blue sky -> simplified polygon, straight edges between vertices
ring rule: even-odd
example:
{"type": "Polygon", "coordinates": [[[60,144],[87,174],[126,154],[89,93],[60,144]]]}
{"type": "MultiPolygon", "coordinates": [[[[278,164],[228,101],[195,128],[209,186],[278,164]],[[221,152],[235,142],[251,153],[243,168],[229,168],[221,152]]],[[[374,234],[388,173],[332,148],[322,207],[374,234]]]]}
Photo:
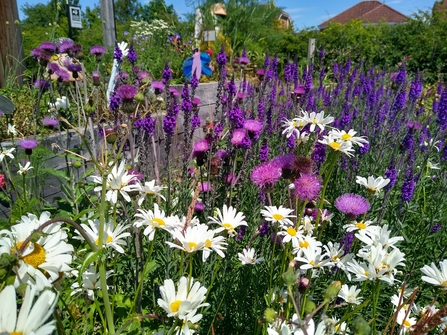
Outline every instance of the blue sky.
{"type": "MultiPolygon", "coordinates": [[[[291,15],[294,26],[297,30],[318,25],[330,18],[338,14],[359,2],[359,0],[300,0],[275,0],[277,6],[282,8],[291,15]]],[[[426,11],[431,9],[436,0],[389,0],[384,2],[391,7],[405,15],[410,16],[411,14],[420,10],[426,11]]],[[[193,12],[194,6],[187,6],[185,0],[165,0],[166,5],[172,4],[181,18],[183,14],[193,12]]],[[[47,3],[47,0],[17,0],[19,11],[21,6],[26,3],[33,5],[39,3],[47,3]]],[[[79,0],[83,9],[87,6],[93,7],[95,4],[99,4],[99,0],[79,0]]],[[[143,3],[148,0],[139,0],[143,3]]],[[[186,1],[190,3],[193,1],[186,1]]],[[[22,19],[22,12],[20,14],[22,19]]]]}

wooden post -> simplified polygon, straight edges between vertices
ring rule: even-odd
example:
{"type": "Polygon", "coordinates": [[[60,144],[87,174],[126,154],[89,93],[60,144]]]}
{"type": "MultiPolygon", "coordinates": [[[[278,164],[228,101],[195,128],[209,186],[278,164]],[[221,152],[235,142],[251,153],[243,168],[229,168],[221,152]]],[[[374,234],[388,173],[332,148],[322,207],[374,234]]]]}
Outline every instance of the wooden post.
{"type": "Polygon", "coordinates": [[[308,51],[307,55],[308,65],[309,67],[312,63],[313,64],[315,49],[315,40],[314,38],[310,38],[308,42],[308,51]]]}
{"type": "Polygon", "coordinates": [[[21,75],[23,71],[23,66],[22,62],[24,57],[23,55],[22,38],[19,21],[18,9],[16,0],[1,0],[0,11],[0,87],[4,86],[6,81],[14,81],[22,84],[21,75]],[[12,75],[15,78],[11,78],[12,75]]]}
{"type": "Polygon", "coordinates": [[[103,32],[103,43],[106,48],[115,46],[116,38],[115,18],[114,13],[114,7],[113,0],[100,0],[101,12],[101,16],[103,32]]]}

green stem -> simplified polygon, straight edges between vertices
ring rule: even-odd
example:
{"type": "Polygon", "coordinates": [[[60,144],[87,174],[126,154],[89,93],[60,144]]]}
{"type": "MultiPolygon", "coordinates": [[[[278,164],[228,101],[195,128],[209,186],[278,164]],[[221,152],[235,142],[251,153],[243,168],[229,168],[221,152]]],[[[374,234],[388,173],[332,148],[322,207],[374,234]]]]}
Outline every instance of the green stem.
{"type": "Polygon", "coordinates": [[[377,306],[379,298],[380,288],[380,280],[376,279],[376,282],[374,283],[373,296],[373,318],[372,322],[373,334],[376,334],[376,322],[377,314],[376,316],[377,310],[377,306]]]}

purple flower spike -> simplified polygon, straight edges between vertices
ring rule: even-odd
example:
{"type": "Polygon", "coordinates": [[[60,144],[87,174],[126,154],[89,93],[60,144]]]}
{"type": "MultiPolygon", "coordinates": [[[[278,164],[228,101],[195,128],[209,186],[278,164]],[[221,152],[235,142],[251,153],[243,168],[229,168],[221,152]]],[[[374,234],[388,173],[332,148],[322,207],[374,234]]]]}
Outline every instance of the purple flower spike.
{"type": "Polygon", "coordinates": [[[227,61],[227,57],[224,50],[224,45],[222,45],[221,49],[218,54],[216,58],[217,63],[221,66],[225,66],[225,65],[227,61]]]}
{"type": "Polygon", "coordinates": [[[340,211],[345,214],[349,221],[354,221],[356,218],[356,216],[366,213],[370,208],[370,204],[367,199],[357,194],[348,193],[338,197],[335,201],[335,207],[340,211]]]}
{"type": "Polygon", "coordinates": [[[313,174],[306,174],[302,173],[300,177],[294,181],[295,191],[295,196],[300,199],[304,201],[308,201],[309,202],[317,198],[322,185],[321,184],[321,179],[313,174]]]}

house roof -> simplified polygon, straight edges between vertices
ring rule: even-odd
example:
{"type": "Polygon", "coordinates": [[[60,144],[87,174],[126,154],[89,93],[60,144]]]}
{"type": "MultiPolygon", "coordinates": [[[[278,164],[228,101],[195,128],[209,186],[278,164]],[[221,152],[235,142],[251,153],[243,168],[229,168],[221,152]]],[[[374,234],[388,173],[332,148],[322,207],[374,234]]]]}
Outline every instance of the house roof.
{"type": "Polygon", "coordinates": [[[443,0],[445,1],[439,1],[434,4],[433,10],[436,11],[440,11],[447,10],[447,0],[443,0]]]}
{"type": "Polygon", "coordinates": [[[345,24],[354,19],[361,20],[368,23],[377,23],[383,20],[389,23],[399,23],[407,21],[408,17],[399,12],[385,4],[379,1],[374,0],[370,1],[362,1],[339,14],[317,26],[321,29],[326,28],[330,22],[337,22],[343,24],[345,24]]]}

